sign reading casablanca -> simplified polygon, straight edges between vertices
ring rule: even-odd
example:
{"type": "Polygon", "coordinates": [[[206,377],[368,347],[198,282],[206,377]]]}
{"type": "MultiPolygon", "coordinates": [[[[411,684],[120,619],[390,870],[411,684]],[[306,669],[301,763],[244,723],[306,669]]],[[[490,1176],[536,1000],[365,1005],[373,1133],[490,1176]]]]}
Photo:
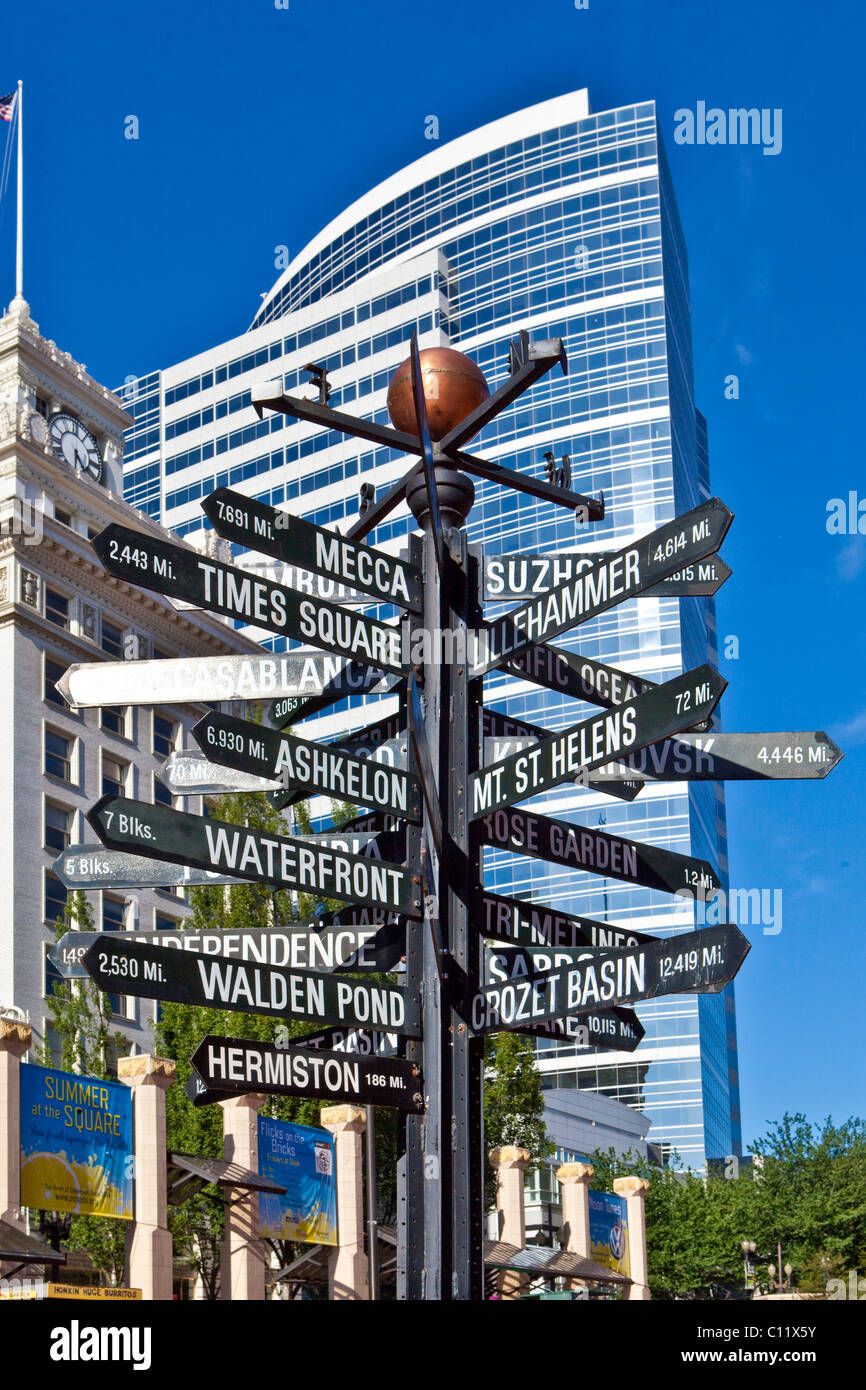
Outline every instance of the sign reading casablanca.
{"type": "Polygon", "coordinates": [[[79,1214],[133,1220],[133,1166],[132,1093],[126,1085],[25,1063],[20,1069],[21,1206],[39,1210],[55,1210],[79,1214]]]}

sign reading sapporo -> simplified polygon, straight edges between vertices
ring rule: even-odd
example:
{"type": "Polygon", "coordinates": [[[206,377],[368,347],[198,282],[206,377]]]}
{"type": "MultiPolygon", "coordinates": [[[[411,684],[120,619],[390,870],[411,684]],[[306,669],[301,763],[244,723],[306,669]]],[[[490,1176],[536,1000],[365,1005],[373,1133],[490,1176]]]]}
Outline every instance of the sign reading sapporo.
{"type": "Polygon", "coordinates": [[[523,800],[612,760],[611,749],[637,750],[711,715],[727,683],[707,664],[609,710],[595,715],[545,739],[535,747],[509,757],[470,776],[472,802],[471,819],[477,819],[492,810],[523,800]]]}
{"type": "Polygon", "coordinates": [[[671,893],[686,889],[715,889],[721,887],[721,881],[712,866],[706,861],[630,840],[606,832],[512,807],[487,815],[481,822],[481,838],[484,845],[544,859],[577,870],[582,870],[671,893]]]}
{"type": "Polygon", "coordinates": [[[114,798],[107,794],[88,811],[88,819],[95,832],[109,847],[230,873],[236,877],[322,895],[343,901],[383,907],[410,917],[422,916],[419,890],[410,872],[401,866],[333,849],[290,836],[272,835],[238,825],[125,798],[114,798]]]}
{"type": "Polygon", "coordinates": [[[123,934],[106,933],[87,950],[82,962],[92,981],[104,991],[231,1011],[299,1019],[321,1024],[363,1025],[417,1037],[420,1033],[420,999],[416,992],[385,983],[302,969],[289,969],[128,942],[123,934]]]}
{"type": "Polygon", "coordinates": [[[190,1060],[206,1089],[234,1093],[259,1093],[339,1100],[362,1105],[385,1106],[416,1113],[424,1110],[421,1072],[416,1064],[399,1059],[295,1048],[278,1048],[271,1044],[209,1035],[203,1039],[190,1060]]]}
{"type": "Polygon", "coordinates": [[[354,757],[337,746],[316,743],[244,720],[210,711],[193,729],[193,736],[208,759],[216,763],[277,781],[298,789],[398,815],[416,822],[420,819],[421,795],[417,777],[404,769],[387,765],[369,757],[354,757]]]}
{"type": "Polygon", "coordinates": [[[182,547],[113,523],[94,538],[93,546],[108,572],[133,584],[196,604],[212,612],[401,675],[407,668],[402,659],[399,630],[361,614],[354,614],[326,601],[299,595],[290,589],[182,547]]]}
{"type": "Polygon", "coordinates": [[[543,595],[508,613],[483,629],[478,650],[469,674],[480,676],[540,641],[546,641],[582,623],[715,552],[720,546],[734,516],[718,498],[713,498],[654,531],[640,541],[613,553],[592,569],[575,576],[543,595]]]}
{"type": "Polygon", "coordinates": [[[221,537],[369,594],[382,601],[421,612],[421,572],[413,566],[380,550],[359,543],[228,488],[218,488],[201,502],[202,508],[221,537]]]}

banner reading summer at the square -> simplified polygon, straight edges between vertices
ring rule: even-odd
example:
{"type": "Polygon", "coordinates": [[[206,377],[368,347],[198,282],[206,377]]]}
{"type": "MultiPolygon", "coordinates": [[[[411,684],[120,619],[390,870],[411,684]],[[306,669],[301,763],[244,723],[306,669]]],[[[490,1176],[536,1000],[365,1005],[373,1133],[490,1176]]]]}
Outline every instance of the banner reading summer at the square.
{"type": "Polygon", "coordinates": [[[262,1237],[328,1245],[337,1245],[336,1190],[333,1137],[325,1130],[266,1118],[259,1116],[259,1175],[287,1187],[286,1195],[259,1193],[259,1230],[262,1237]]]}
{"type": "Polygon", "coordinates": [[[589,1195],[591,1257],[598,1263],[626,1275],[630,1275],[629,1238],[626,1200],[618,1195],[590,1190],[589,1195]]]}
{"type": "Polygon", "coordinates": [[[20,1070],[21,1174],[21,1204],[26,1207],[133,1220],[133,1152],[131,1091],[123,1084],[26,1064],[20,1070]]]}

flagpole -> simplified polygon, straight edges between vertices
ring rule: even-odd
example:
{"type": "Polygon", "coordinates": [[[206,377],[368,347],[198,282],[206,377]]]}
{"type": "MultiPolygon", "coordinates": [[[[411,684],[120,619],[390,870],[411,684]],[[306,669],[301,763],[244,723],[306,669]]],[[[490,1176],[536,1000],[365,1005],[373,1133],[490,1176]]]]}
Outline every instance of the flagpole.
{"type": "Polygon", "coordinates": [[[19,79],[17,99],[18,103],[17,158],[17,217],[16,240],[16,298],[23,299],[23,82],[19,79]]]}

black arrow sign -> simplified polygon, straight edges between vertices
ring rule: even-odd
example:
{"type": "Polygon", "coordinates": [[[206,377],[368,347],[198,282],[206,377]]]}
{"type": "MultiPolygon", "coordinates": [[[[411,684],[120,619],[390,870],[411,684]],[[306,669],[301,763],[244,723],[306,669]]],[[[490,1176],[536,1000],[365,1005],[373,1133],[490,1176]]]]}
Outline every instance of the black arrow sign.
{"type": "Polygon", "coordinates": [[[410,872],[401,866],[324,847],[289,836],[271,835],[227,822],[202,817],[143,802],[106,795],[91,808],[86,817],[101,840],[110,847],[208,869],[230,872],[236,877],[336,898],[349,902],[379,906],[414,918],[422,916],[420,891],[410,872]]]}
{"type": "Polygon", "coordinates": [[[322,1052],[291,1047],[281,1050],[271,1044],[209,1035],[202,1040],[191,1059],[191,1063],[207,1090],[240,1093],[258,1093],[319,1098],[358,1104],[390,1107],[413,1113],[424,1112],[423,1083],[419,1066],[408,1061],[380,1057],[371,1058],[339,1052],[322,1052]]]}
{"type": "Polygon", "coordinates": [[[107,572],[132,584],[195,604],[202,608],[387,671],[402,674],[407,668],[402,659],[399,630],[358,613],[350,613],[334,604],[295,591],[193,551],[125,527],[111,524],[91,542],[107,572]]]}
{"type": "Polygon", "coordinates": [[[634,1011],[627,1008],[614,1008],[544,1020],[524,1026],[507,1030],[538,1037],[570,1041],[575,1047],[628,1052],[635,1052],[646,1033],[634,1011]]]}
{"type": "Polygon", "coordinates": [[[367,1056],[396,1056],[398,1048],[398,1034],[374,1030],[354,1028],[347,1029],[329,1028],[291,1040],[294,1047],[349,1053],[356,1053],[367,1056]]]}
{"type": "Polygon", "coordinates": [[[735,977],[751,946],[735,925],[726,924],[615,952],[597,951],[572,952],[523,947],[488,951],[485,956],[486,977],[492,981],[466,1001],[466,1018],[475,1033],[485,1033],[567,1014],[573,1015],[605,1005],[621,1005],[689,991],[718,992],[735,977]],[[556,966],[556,959],[575,962],[556,966]]]}
{"type": "Polygon", "coordinates": [[[709,665],[704,665],[608,711],[594,715],[539,743],[536,747],[513,755],[470,776],[471,818],[478,819],[492,810],[524,800],[611,761],[610,748],[637,750],[710,716],[727,684],[709,665]]]}
{"type": "MultiPolygon", "coordinates": [[[[360,663],[350,661],[343,664],[342,668],[328,679],[315,694],[301,693],[282,696],[272,701],[265,710],[264,724],[280,729],[300,720],[308,718],[319,711],[353,695],[367,693],[384,694],[396,689],[401,683],[401,679],[360,663]]],[[[334,658],[316,657],[317,661],[330,660],[334,658]]]]}
{"type": "Polygon", "coordinates": [[[718,498],[714,498],[659,528],[641,540],[612,554],[593,569],[573,578],[486,626],[480,634],[479,648],[472,665],[471,676],[479,676],[528,649],[537,642],[546,641],[585,622],[688,566],[714,553],[720,546],[734,516],[718,498]]]}
{"type": "Polygon", "coordinates": [[[200,503],[203,510],[221,537],[370,595],[382,601],[420,612],[422,607],[421,574],[417,568],[380,550],[364,545],[227,488],[218,488],[200,503]]]}
{"type": "MultiPolygon", "coordinates": [[[[558,585],[578,574],[586,572],[608,557],[608,552],[584,552],[545,554],[523,553],[484,556],[484,598],[490,601],[514,601],[548,593],[558,585]]],[[[681,570],[638,596],[653,598],[714,595],[730,576],[731,570],[718,555],[681,570]]]]}
{"type": "Polygon", "coordinates": [[[505,940],[518,945],[531,945],[555,948],[589,946],[599,948],[620,949],[658,939],[624,926],[602,922],[564,912],[554,908],[485,891],[480,894],[475,919],[485,937],[505,940]]]}
{"type": "Polygon", "coordinates": [[[845,755],[825,732],[731,732],[681,735],[657,743],[615,765],[606,765],[596,772],[601,786],[610,777],[632,776],[646,781],[779,780],[825,778],[845,755]]]}
{"type": "Polygon", "coordinates": [[[294,788],[398,815],[416,824],[421,813],[421,794],[418,778],[405,770],[345,753],[338,746],[319,744],[211,710],[192,730],[193,736],[208,759],[218,764],[281,781],[294,788]]]}
{"type": "Polygon", "coordinates": [[[489,814],[481,822],[481,844],[543,859],[569,867],[671,893],[702,887],[707,890],[721,887],[721,882],[709,862],[564,821],[512,807],[489,814]]]}
{"type": "Polygon", "coordinates": [[[393,985],[301,969],[286,969],[125,941],[124,934],[105,933],[88,950],[81,963],[99,989],[168,1002],[175,1002],[237,1012],[300,1019],[317,1023],[368,1025],[414,1037],[420,1036],[420,1000],[417,993],[393,985]]]}

